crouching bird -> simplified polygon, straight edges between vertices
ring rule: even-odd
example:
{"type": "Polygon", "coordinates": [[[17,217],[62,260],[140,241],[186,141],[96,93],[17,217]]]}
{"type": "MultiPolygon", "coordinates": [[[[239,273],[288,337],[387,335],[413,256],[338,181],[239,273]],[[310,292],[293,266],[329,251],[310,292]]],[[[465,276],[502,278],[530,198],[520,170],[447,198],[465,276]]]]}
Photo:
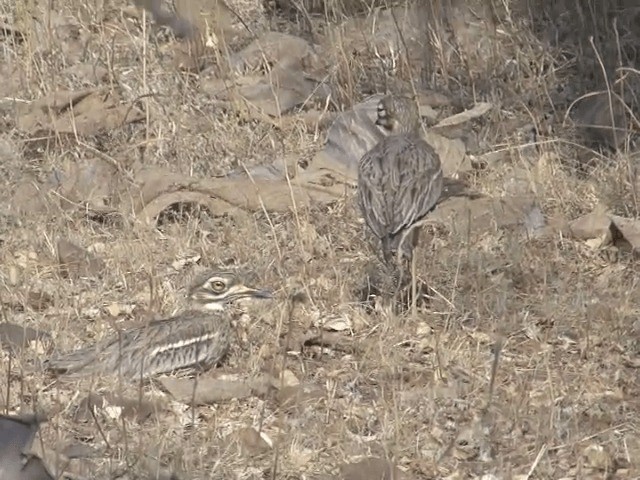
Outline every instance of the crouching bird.
{"type": "Polygon", "coordinates": [[[121,332],[93,345],[59,355],[46,361],[45,367],[49,370],[72,376],[84,376],[96,374],[116,375],[129,380],[146,379],[156,375],[190,367],[210,368],[220,362],[229,350],[233,331],[232,323],[242,312],[230,305],[238,300],[249,298],[259,299],[272,298],[271,292],[245,285],[237,273],[226,271],[210,271],[197,277],[188,289],[188,298],[191,308],[173,317],[152,321],[145,325],[121,332]]]}

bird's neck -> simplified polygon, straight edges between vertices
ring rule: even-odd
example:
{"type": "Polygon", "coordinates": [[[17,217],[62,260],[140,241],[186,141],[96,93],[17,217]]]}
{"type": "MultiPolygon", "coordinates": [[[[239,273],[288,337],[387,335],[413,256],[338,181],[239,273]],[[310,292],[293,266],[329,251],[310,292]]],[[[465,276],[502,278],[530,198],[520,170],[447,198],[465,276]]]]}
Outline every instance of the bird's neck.
{"type": "Polygon", "coordinates": [[[200,310],[207,311],[221,311],[226,310],[226,305],[222,303],[211,302],[213,303],[209,303],[201,304],[197,305],[200,310]]]}

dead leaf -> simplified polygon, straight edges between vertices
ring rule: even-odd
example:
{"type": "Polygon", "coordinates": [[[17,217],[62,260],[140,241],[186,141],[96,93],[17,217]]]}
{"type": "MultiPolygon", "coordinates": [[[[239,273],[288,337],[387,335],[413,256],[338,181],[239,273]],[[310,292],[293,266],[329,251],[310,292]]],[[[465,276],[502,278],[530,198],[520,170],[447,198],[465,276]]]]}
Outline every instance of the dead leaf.
{"type": "Polygon", "coordinates": [[[27,306],[35,311],[43,311],[54,305],[54,299],[51,295],[44,291],[35,289],[32,289],[27,292],[25,296],[24,302],[27,306]]]}
{"type": "Polygon", "coordinates": [[[308,132],[314,132],[318,130],[323,130],[330,127],[337,117],[338,114],[334,112],[327,112],[315,109],[310,109],[302,112],[293,118],[297,121],[302,121],[306,126],[308,132]]]}
{"type": "Polygon", "coordinates": [[[111,318],[117,318],[123,315],[130,315],[134,312],[138,305],[134,303],[110,303],[103,308],[108,313],[111,318]]]}
{"type": "Polygon", "coordinates": [[[402,480],[408,478],[406,474],[400,470],[389,461],[376,457],[368,457],[357,462],[344,464],[340,466],[341,475],[343,480],[402,480]]]}
{"type": "Polygon", "coordinates": [[[134,203],[134,211],[140,211],[150,202],[162,194],[180,190],[189,190],[189,187],[194,183],[194,179],[177,175],[172,171],[163,168],[145,167],[136,172],[134,179],[136,185],[139,185],[137,191],[131,191],[130,197],[134,203]]]}
{"type": "Polygon", "coordinates": [[[198,254],[191,254],[193,255],[188,255],[178,259],[172,262],[171,266],[174,270],[179,271],[185,268],[190,265],[197,265],[200,261],[202,257],[198,254]]]}
{"type": "Polygon", "coordinates": [[[633,357],[625,355],[623,357],[623,363],[626,367],[633,368],[640,368],[640,357],[633,357]]]}
{"type": "Polygon", "coordinates": [[[440,204],[427,218],[428,223],[439,223],[446,226],[454,232],[466,238],[469,234],[476,235],[498,229],[510,227],[525,227],[526,218],[537,205],[534,197],[519,196],[496,198],[487,197],[475,198],[453,197],[440,204]]]}
{"type": "Polygon", "coordinates": [[[281,386],[285,387],[286,386],[296,386],[300,384],[300,382],[294,373],[287,369],[279,373],[278,378],[274,378],[272,384],[276,388],[280,388],[281,386]]]}
{"type": "Polygon", "coordinates": [[[50,341],[50,337],[48,333],[36,330],[29,327],[8,323],[0,323],[0,344],[5,348],[15,351],[19,351],[35,342],[42,341],[50,341]]]}
{"type": "Polygon", "coordinates": [[[52,296],[46,292],[38,289],[34,287],[33,289],[29,290],[19,299],[2,300],[2,303],[12,309],[22,311],[27,307],[35,311],[43,311],[54,305],[54,300],[52,296]]]}
{"type": "Polygon", "coordinates": [[[87,397],[83,398],[77,406],[74,415],[74,421],[79,422],[93,422],[94,420],[92,412],[102,411],[114,419],[132,419],[140,423],[157,414],[166,410],[164,403],[156,399],[134,398],[128,398],[115,393],[100,394],[96,393],[90,393],[87,397]]]}
{"type": "Polygon", "coordinates": [[[143,456],[142,461],[144,466],[148,473],[148,478],[156,480],[177,480],[183,477],[179,477],[174,469],[162,463],[156,456],[158,454],[148,454],[143,456]]]}
{"type": "Polygon", "coordinates": [[[380,141],[385,136],[375,124],[375,119],[377,115],[377,108],[381,95],[374,95],[356,106],[351,110],[340,113],[329,129],[326,142],[322,150],[315,156],[307,170],[301,176],[308,177],[310,172],[325,171],[338,174],[347,181],[354,184],[357,177],[357,166],[362,156],[380,141]]]}
{"type": "Polygon", "coordinates": [[[198,28],[195,22],[197,18],[197,7],[192,9],[182,1],[175,2],[172,9],[165,8],[161,0],[133,0],[136,5],[150,13],[155,23],[161,26],[168,26],[178,38],[191,38],[198,34],[198,28]]]}
{"type": "MultiPolygon", "coordinates": [[[[259,78],[255,83],[237,88],[237,93],[250,107],[272,117],[278,118],[310,98],[317,91],[318,83],[312,79],[305,77],[301,70],[288,67],[274,67],[269,74],[259,78]]],[[[330,94],[326,90],[324,100],[330,94]]],[[[322,102],[323,98],[319,96],[318,101],[322,102]]]]}
{"type": "Polygon", "coordinates": [[[91,458],[95,457],[99,457],[101,454],[97,449],[93,447],[83,443],[75,443],[68,445],[64,448],[63,453],[67,458],[72,459],[91,458]]]}
{"type": "Polygon", "coordinates": [[[324,330],[329,331],[341,332],[344,331],[350,331],[352,328],[352,324],[351,319],[344,315],[336,315],[328,317],[322,318],[317,322],[324,330]]]}
{"type": "Polygon", "coordinates": [[[463,180],[455,178],[445,177],[443,179],[442,193],[437,201],[437,205],[447,201],[447,199],[454,197],[465,197],[471,199],[483,198],[487,196],[471,189],[469,185],[463,180]]]}
{"type": "Polygon", "coordinates": [[[239,444],[241,453],[246,456],[252,457],[262,455],[269,452],[271,450],[271,446],[258,431],[253,428],[242,428],[235,431],[232,435],[239,444]]]}
{"type": "Polygon", "coordinates": [[[601,472],[610,472],[614,466],[615,463],[613,458],[609,452],[601,445],[595,444],[591,444],[584,449],[582,453],[582,458],[584,467],[601,472]]]}
{"type": "Polygon", "coordinates": [[[212,215],[227,215],[244,219],[249,215],[242,208],[242,197],[251,191],[246,179],[241,179],[241,183],[245,183],[244,187],[234,185],[234,181],[222,182],[215,179],[199,181],[190,177],[182,176],[161,168],[145,168],[138,172],[135,178],[136,184],[140,186],[138,193],[130,191],[128,197],[133,199],[134,212],[148,224],[154,224],[160,214],[172,205],[187,204],[195,204],[200,205],[209,210],[212,215]],[[219,185],[223,187],[228,187],[233,202],[227,201],[216,191],[217,187],[211,187],[207,184],[219,185]]]}
{"type": "MultiPolygon", "coordinates": [[[[385,6],[390,8],[369,9],[372,1],[366,0],[368,15],[352,17],[343,22],[327,25],[329,32],[321,42],[327,62],[337,66],[345,61],[345,54],[349,55],[346,60],[354,59],[358,63],[362,64],[362,58],[367,58],[374,62],[379,61],[389,65],[396,61],[399,51],[406,55],[407,66],[417,74],[424,63],[423,22],[418,11],[418,5],[425,2],[415,2],[392,7],[389,2],[385,2],[385,6]],[[348,49],[341,48],[348,44],[348,49]],[[367,31],[367,36],[361,33],[367,31]]],[[[394,76],[385,78],[383,88],[388,87],[387,82],[395,84],[389,90],[401,92],[412,88],[409,84],[394,76]]],[[[319,4],[325,4],[332,10],[331,2],[320,1],[319,4]]]]}
{"type": "Polygon", "coordinates": [[[95,92],[95,89],[87,89],[83,90],[73,91],[62,90],[54,92],[47,96],[41,98],[30,103],[19,104],[17,107],[18,120],[17,118],[17,127],[22,130],[27,132],[34,133],[44,125],[50,125],[49,113],[55,116],[63,113],[65,109],[72,109],[77,104],[90,95],[95,92]]]}
{"type": "Polygon", "coordinates": [[[616,247],[623,248],[630,248],[634,251],[640,250],[640,223],[638,220],[621,217],[616,215],[611,215],[612,225],[612,232],[613,242],[616,247]]]}
{"type": "MultiPolygon", "coordinates": [[[[630,97],[627,102],[616,93],[617,89],[610,94],[606,92],[595,92],[584,95],[571,105],[569,111],[575,107],[574,120],[579,132],[589,145],[608,147],[614,149],[618,149],[624,146],[631,125],[628,119],[627,105],[634,105],[630,97]]],[[[635,126],[640,129],[640,124],[635,126]]]]}
{"type": "Polygon", "coordinates": [[[606,234],[604,234],[600,237],[596,238],[592,238],[585,241],[585,243],[590,249],[597,250],[606,246],[611,243],[611,238],[606,234]]]}
{"type": "Polygon", "coordinates": [[[479,102],[470,109],[451,116],[444,119],[431,128],[436,129],[445,129],[449,127],[455,127],[481,117],[491,110],[492,106],[490,103],[484,102],[479,102]]]}
{"type": "Polygon", "coordinates": [[[14,113],[15,103],[23,101],[24,87],[23,80],[26,74],[26,65],[17,59],[13,60],[6,58],[0,64],[0,76],[3,80],[0,84],[0,114],[6,115],[10,112],[14,113]]]}
{"type": "Polygon", "coordinates": [[[21,130],[35,136],[53,133],[64,133],[74,135],[94,135],[119,128],[126,124],[140,121],[145,118],[143,113],[135,107],[125,104],[117,93],[106,89],[89,88],[84,90],[74,91],[60,90],[30,103],[18,104],[16,126],[21,130]]]}
{"type": "Polygon", "coordinates": [[[225,402],[235,399],[247,398],[253,396],[263,396],[268,390],[269,380],[266,376],[253,379],[245,379],[235,380],[206,377],[201,376],[193,379],[182,378],[162,377],[158,379],[161,384],[176,400],[189,405],[206,405],[225,402]]]}
{"type": "Polygon", "coordinates": [[[56,172],[55,184],[53,178],[50,182],[55,188],[60,200],[61,208],[66,209],[81,208],[103,213],[112,202],[113,194],[117,185],[117,172],[114,166],[98,158],[91,158],[78,163],[74,161],[66,162],[64,170],[56,172]]]}
{"type": "Polygon", "coordinates": [[[440,159],[444,176],[447,177],[456,177],[462,172],[469,171],[473,169],[470,159],[466,156],[466,147],[464,143],[461,139],[449,139],[429,129],[425,135],[425,140],[434,148],[440,159]]]}
{"type": "Polygon", "coordinates": [[[266,62],[270,65],[274,65],[282,61],[288,61],[286,62],[301,60],[313,53],[313,48],[310,43],[299,37],[284,33],[270,31],[262,35],[240,51],[232,55],[230,61],[230,65],[234,71],[243,73],[259,69],[266,62]]]}
{"type": "Polygon", "coordinates": [[[34,416],[24,418],[9,416],[0,416],[0,477],[4,480],[54,480],[40,458],[28,455],[39,427],[39,420],[34,416]]]}
{"type": "MultiPolygon", "coordinates": [[[[203,88],[215,96],[218,101],[232,103],[237,110],[243,103],[247,108],[241,109],[251,118],[268,122],[273,118],[280,118],[295,107],[307,103],[324,105],[331,94],[330,89],[324,80],[324,74],[319,76],[307,73],[309,63],[315,63],[308,58],[314,58],[313,50],[305,40],[285,34],[272,32],[265,37],[266,44],[271,45],[272,37],[280,39],[284,42],[295,42],[296,48],[286,50],[286,54],[272,50],[260,50],[260,39],[231,59],[232,67],[237,70],[259,70],[254,73],[228,79],[224,78],[206,82],[203,88]],[[259,69],[265,60],[269,63],[267,68],[259,69]]],[[[288,47],[279,43],[277,50],[288,47]]]]}
{"type": "Polygon", "coordinates": [[[76,82],[81,82],[87,85],[96,85],[101,83],[107,79],[109,72],[106,68],[94,63],[76,63],[62,70],[61,74],[65,75],[76,82]]]}
{"type": "Polygon", "coordinates": [[[12,205],[15,210],[23,214],[30,214],[46,212],[55,207],[65,209],[76,209],[99,215],[115,213],[115,209],[111,206],[114,202],[114,193],[118,184],[117,170],[111,165],[97,158],[92,158],[80,162],[68,161],[60,168],[53,170],[46,182],[41,184],[33,180],[25,180],[17,187],[12,199],[12,205]]]}
{"type": "Polygon", "coordinates": [[[599,206],[596,210],[577,219],[572,221],[569,226],[571,232],[575,238],[583,240],[600,237],[600,236],[609,232],[611,221],[603,207],[599,206]]]}
{"type": "Polygon", "coordinates": [[[586,241],[590,245],[595,248],[599,248],[611,244],[619,248],[636,251],[640,248],[640,222],[634,219],[630,219],[606,213],[603,206],[599,206],[596,210],[577,219],[570,223],[570,230],[575,238],[586,241]]]}
{"type": "Polygon", "coordinates": [[[237,176],[230,178],[214,178],[198,180],[161,169],[145,169],[136,176],[136,182],[140,185],[138,193],[133,190],[129,190],[129,198],[141,199],[132,203],[136,213],[151,222],[157,214],[172,204],[177,199],[182,202],[185,197],[204,202],[206,207],[210,208],[215,215],[228,215],[241,219],[248,219],[248,211],[257,211],[265,208],[270,211],[288,211],[292,206],[303,207],[316,203],[322,204],[333,201],[343,194],[343,190],[324,189],[313,186],[304,187],[296,181],[288,185],[285,179],[273,180],[253,180],[245,176],[237,176]],[[184,194],[175,196],[168,192],[179,192],[184,194]]]}
{"type": "Polygon", "coordinates": [[[184,72],[197,73],[201,72],[207,65],[207,58],[205,54],[205,47],[202,40],[199,35],[194,38],[184,43],[176,43],[173,49],[173,57],[171,63],[176,69],[184,72]]]}
{"type": "Polygon", "coordinates": [[[305,383],[303,384],[287,386],[277,391],[276,396],[276,400],[281,408],[289,409],[293,407],[304,409],[308,408],[309,404],[318,402],[326,398],[326,393],[324,389],[317,385],[312,383],[305,383]]]}
{"type": "Polygon", "coordinates": [[[483,3],[473,7],[465,2],[456,2],[451,4],[451,7],[445,10],[449,26],[453,32],[454,42],[460,55],[468,68],[470,75],[475,76],[487,71],[488,66],[495,53],[495,34],[496,28],[491,9],[488,4],[483,3]]]}
{"type": "Polygon", "coordinates": [[[526,230],[528,236],[532,238],[538,237],[544,234],[547,223],[541,209],[537,205],[532,208],[525,214],[523,223],[526,230]]]}
{"type": "Polygon", "coordinates": [[[343,0],[336,2],[329,0],[274,0],[274,6],[282,10],[286,13],[295,12],[306,15],[311,14],[327,15],[327,18],[341,18],[344,16],[356,15],[372,11],[375,7],[386,7],[391,3],[387,0],[343,0]]]}
{"type": "Polygon", "coordinates": [[[317,346],[326,347],[345,352],[354,352],[356,349],[352,337],[345,336],[344,334],[337,332],[312,332],[303,337],[303,347],[317,346]]]}
{"type": "Polygon", "coordinates": [[[87,251],[66,239],[59,239],[57,245],[58,260],[62,274],[69,278],[82,278],[99,277],[104,269],[104,262],[87,251]]]}
{"type": "MultiPolygon", "coordinates": [[[[93,33],[90,28],[83,28],[78,17],[56,9],[44,9],[36,7],[32,9],[30,15],[16,18],[24,32],[29,35],[30,43],[34,46],[33,55],[44,55],[54,50],[64,57],[67,65],[72,65],[86,58],[87,44],[91,41],[93,33]]],[[[93,14],[90,20],[96,22],[102,21],[93,14]]]]}
{"type": "Polygon", "coordinates": [[[35,214],[47,212],[49,208],[49,200],[47,197],[48,188],[43,188],[33,179],[27,179],[18,184],[13,194],[11,201],[11,209],[17,213],[24,214],[35,214]]]}
{"type": "Polygon", "coordinates": [[[230,214],[235,217],[246,217],[246,213],[229,203],[203,193],[192,191],[179,191],[160,195],[144,207],[138,214],[142,221],[150,225],[155,224],[159,215],[170,207],[181,205],[198,205],[206,209],[213,215],[219,215],[230,214]]]}

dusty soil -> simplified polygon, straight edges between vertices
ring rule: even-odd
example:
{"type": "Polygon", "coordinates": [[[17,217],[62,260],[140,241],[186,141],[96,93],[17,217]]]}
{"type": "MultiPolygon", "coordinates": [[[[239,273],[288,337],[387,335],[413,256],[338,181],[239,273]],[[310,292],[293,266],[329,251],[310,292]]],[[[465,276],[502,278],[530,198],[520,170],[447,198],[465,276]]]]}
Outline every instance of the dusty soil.
{"type": "MultiPolygon", "coordinates": [[[[477,23],[434,26],[428,67],[417,73],[402,51],[388,64],[380,52],[356,56],[335,38],[343,57],[330,76],[335,101],[327,109],[349,108],[370,93],[411,83],[435,89],[451,99],[444,117],[485,100],[494,106],[489,114],[472,122],[461,137],[478,166],[465,175],[472,189],[490,196],[534,195],[549,228],[532,237],[522,228],[489,228],[466,233],[446,225],[428,227],[419,248],[418,275],[429,283],[433,297],[421,309],[400,314],[362,309],[354,295],[371,254],[351,191],[332,203],[277,212],[265,208],[241,217],[219,216],[202,208],[176,209],[151,226],[123,207],[141,200],[121,193],[133,191],[140,168],[160,169],[199,179],[270,164],[286,155],[306,162],[323,145],[326,129],[308,127],[297,110],[281,118],[252,115],[232,101],[219,101],[207,86],[227,73],[225,60],[270,28],[322,41],[331,29],[321,16],[274,12],[251,0],[240,0],[204,26],[214,33],[201,43],[176,38],[126,2],[58,2],[56,14],[37,2],[0,2],[1,83],[0,88],[0,296],[4,321],[46,332],[49,336],[1,357],[0,405],[5,413],[43,411],[50,417],[41,429],[47,463],[82,478],[298,479],[375,478],[383,469],[372,456],[394,465],[399,478],[584,478],[639,478],[640,472],[638,353],[640,290],[636,256],[621,243],[586,241],[571,235],[568,223],[599,208],[633,220],[637,217],[633,154],[589,144],[563,115],[574,99],[598,87],[602,72],[587,64],[581,41],[572,43],[543,17],[533,22],[514,3],[510,16],[497,10],[494,36],[477,37],[477,23]],[[224,393],[194,405],[161,383],[132,387],[102,379],[70,384],[36,367],[54,349],[67,350],[109,335],[114,328],[143,322],[146,314],[169,315],[179,309],[185,283],[197,267],[247,267],[256,272],[262,286],[276,291],[276,301],[253,307],[238,327],[238,339],[225,363],[202,377],[227,381],[214,385],[224,393]],[[82,176],[72,191],[86,196],[87,204],[51,192],[46,200],[34,200],[34,186],[65,184],[74,165],[93,165],[98,157],[119,195],[118,209],[102,201],[108,189],[82,188],[82,176]],[[67,117],[69,101],[35,110],[34,101],[62,92],[90,92],[91,104],[67,117]],[[91,391],[113,394],[105,406],[86,407],[91,391]],[[202,53],[202,68],[189,68],[189,49],[202,53]],[[78,251],[60,253],[61,238],[81,247],[78,251]],[[303,292],[306,299],[290,311],[291,296],[303,292]],[[74,268],[60,268],[64,255],[75,257],[74,268]]],[[[622,48],[632,40],[621,35],[622,48]]]]}

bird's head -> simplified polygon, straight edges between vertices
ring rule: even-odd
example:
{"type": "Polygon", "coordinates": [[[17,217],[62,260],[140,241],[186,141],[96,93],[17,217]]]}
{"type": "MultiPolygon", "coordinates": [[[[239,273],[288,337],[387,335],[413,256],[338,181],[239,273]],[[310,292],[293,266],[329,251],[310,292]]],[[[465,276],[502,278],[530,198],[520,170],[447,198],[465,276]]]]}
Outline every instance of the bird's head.
{"type": "Polygon", "coordinates": [[[404,96],[392,95],[390,94],[383,97],[378,104],[376,124],[384,129],[387,134],[409,134],[418,132],[420,128],[420,116],[418,108],[413,99],[404,96]]]}
{"type": "Polygon", "coordinates": [[[208,310],[222,310],[228,304],[241,299],[264,299],[271,298],[274,296],[270,291],[256,288],[246,285],[243,280],[238,274],[228,271],[209,271],[197,276],[191,284],[187,295],[190,302],[201,309],[208,310]]]}

